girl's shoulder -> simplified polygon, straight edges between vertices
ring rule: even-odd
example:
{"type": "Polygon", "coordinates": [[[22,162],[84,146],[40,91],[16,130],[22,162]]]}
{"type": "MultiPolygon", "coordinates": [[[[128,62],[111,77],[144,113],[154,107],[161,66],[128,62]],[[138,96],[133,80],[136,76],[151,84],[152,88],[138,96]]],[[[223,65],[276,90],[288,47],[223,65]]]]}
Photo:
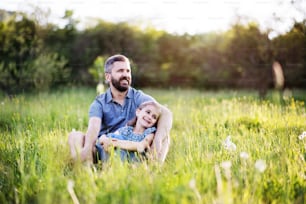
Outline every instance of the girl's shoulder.
{"type": "Polygon", "coordinates": [[[151,134],[156,132],[156,127],[149,127],[151,128],[147,128],[144,132],[145,137],[146,135],[151,134]]]}

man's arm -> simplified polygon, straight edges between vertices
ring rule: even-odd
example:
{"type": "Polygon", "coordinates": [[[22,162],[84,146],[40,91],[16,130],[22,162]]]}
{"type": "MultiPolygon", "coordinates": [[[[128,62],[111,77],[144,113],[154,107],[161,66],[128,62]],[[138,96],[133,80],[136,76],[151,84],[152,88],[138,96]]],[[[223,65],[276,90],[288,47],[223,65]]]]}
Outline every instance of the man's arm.
{"type": "Polygon", "coordinates": [[[153,142],[152,147],[154,157],[160,162],[163,163],[166,158],[169,149],[170,143],[170,131],[172,127],[172,113],[169,109],[162,105],[161,104],[161,108],[162,112],[158,121],[157,128],[153,142]]]}
{"type": "Polygon", "coordinates": [[[85,140],[84,147],[82,150],[81,155],[81,159],[82,161],[86,161],[87,160],[92,161],[92,154],[93,146],[94,146],[98,135],[100,130],[101,124],[101,119],[98,117],[91,117],[89,120],[88,127],[87,131],[85,135],[85,140]]]}

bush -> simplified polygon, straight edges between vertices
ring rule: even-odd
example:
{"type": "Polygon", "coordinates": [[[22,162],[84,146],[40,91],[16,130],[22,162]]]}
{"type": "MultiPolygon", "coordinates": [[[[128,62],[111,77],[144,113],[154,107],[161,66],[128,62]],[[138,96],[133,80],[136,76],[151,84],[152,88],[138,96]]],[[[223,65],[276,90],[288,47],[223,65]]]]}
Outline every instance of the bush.
{"type": "Polygon", "coordinates": [[[66,81],[69,76],[70,72],[69,71],[65,66],[67,62],[66,58],[60,57],[59,57],[57,53],[46,53],[39,55],[31,64],[29,70],[30,70],[29,74],[32,75],[32,82],[36,90],[42,91],[47,90],[57,83],[60,83],[66,81]]]}

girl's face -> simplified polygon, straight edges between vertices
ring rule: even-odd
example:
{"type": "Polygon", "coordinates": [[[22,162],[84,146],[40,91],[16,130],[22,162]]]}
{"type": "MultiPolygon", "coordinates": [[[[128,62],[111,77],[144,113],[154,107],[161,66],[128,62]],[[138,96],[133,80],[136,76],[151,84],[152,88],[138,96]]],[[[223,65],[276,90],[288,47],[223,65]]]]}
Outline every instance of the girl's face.
{"type": "Polygon", "coordinates": [[[154,126],[158,119],[160,113],[158,108],[156,106],[152,105],[147,105],[141,109],[137,109],[136,113],[137,119],[137,123],[140,123],[143,127],[148,128],[154,126]]]}

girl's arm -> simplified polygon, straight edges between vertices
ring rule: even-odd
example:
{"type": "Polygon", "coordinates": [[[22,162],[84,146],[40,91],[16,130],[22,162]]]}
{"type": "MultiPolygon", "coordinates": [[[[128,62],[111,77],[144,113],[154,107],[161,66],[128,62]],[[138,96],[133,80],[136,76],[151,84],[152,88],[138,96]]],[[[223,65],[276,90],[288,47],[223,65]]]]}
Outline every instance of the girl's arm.
{"type": "Polygon", "coordinates": [[[109,138],[103,135],[100,137],[99,141],[103,146],[105,150],[106,152],[109,146],[113,146],[118,148],[130,151],[134,151],[143,152],[146,148],[150,148],[150,146],[153,140],[154,136],[153,132],[152,134],[147,135],[142,141],[138,142],[123,140],[116,139],[112,138],[109,138]]]}
{"type": "Polygon", "coordinates": [[[120,140],[116,139],[112,141],[114,146],[115,147],[116,147],[130,151],[133,151],[144,152],[145,149],[150,147],[151,144],[153,140],[154,136],[153,132],[152,134],[147,135],[142,141],[138,142],[124,140],[120,140]]]}

